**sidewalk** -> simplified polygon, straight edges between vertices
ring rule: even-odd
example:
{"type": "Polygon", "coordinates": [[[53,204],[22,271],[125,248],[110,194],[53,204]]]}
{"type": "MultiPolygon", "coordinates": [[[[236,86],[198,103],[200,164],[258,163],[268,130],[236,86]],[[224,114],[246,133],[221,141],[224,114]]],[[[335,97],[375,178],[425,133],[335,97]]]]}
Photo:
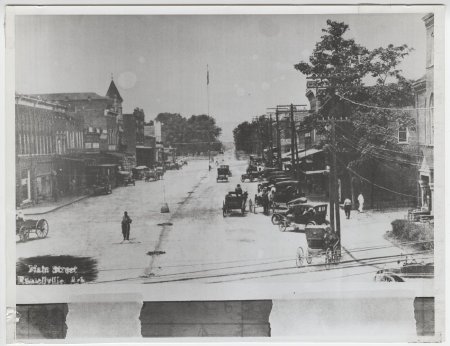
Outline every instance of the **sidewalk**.
{"type": "MultiPolygon", "coordinates": [[[[346,219],[344,212],[341,210],[341,237],[344,250],[346,254],[343,256],[349,256],[355,260],[362,263],[371,264],[375,267],[382,268],[386,265],[389,267],[397,267],[397,260],[405,260],[403,255],[417,252],[417,250],[399,247],[385,238],[386,232],[391,230],[391,222],[397,219],[403,219],[407,213],[407,209],[399,209],[384,212],[368,210],[362,213],[353,210],[350,219],[346,219]],[[385,264],[382,262],[392,262],[385,264]]],[[[430,261],[429,254],[416,254],[412,256],[418,260],[422,259],[430,261]]]]}
{"type": "Polygon", "coordinates": [[[27,208],[21,209],[24,215],[39,215],[46,214],[64,207],[85,199],[91,195],[79,195],[81,196],[76,196],[64,197],[60,198],[57,202],[52,201],[44,202],[34,206],[27,208]]]}

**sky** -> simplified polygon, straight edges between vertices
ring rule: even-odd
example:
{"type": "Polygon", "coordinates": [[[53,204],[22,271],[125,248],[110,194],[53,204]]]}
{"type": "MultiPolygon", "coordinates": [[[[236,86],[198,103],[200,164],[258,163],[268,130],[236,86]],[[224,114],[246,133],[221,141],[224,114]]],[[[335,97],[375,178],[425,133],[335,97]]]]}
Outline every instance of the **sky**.
{"type": "Polygon", "coordinates": [[[112,76],[122,96],[124,113],[132,112],[135,107],[144,109],[147,120],[154,119],[159,112],[179,113],[186,117],[196,114],[206,114],[208,110],[206,71],[208,64],[210,73],[209,96],[210,114],[223,129],[222,140],[232,140],[232,130],[237,124],[267,112],[267,108],[283,104],[308,104],[305,94],[306,77],[294,69],[294,64],[308,59],[321,35],[327,19],[342,21],[350,26],[350,31],[345,36],[370,49],[382,46],[406,44],[415,49],[401,65],[406,78],[417,79],[425,73],[425,26],[421,19],[424,14],[371,14],[363,15],[192,15],[100,16],[96,15],[48,16],[16,16],[15,54],[16,92],[25,94],[71,92],[94,92],[105,96],[112,76]]]}

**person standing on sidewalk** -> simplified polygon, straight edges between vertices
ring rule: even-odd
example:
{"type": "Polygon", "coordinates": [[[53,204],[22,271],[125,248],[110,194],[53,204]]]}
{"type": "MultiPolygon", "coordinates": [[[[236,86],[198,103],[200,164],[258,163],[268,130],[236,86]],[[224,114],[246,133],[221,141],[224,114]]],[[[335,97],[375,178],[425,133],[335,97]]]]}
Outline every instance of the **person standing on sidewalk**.
{"type": "Polygon", "coordinates": [[[344,209],[347,220],[348,219],[350,218],[351,208],[352,208],[352,204],[351,200],[347,197],[344,201],[344,209]]]}
{"type": "Polygon", "coordinates": [[[364,202],[364,198],[361,192],[358,196],[358,200],[359,206],[358,210],[361,214],[363,212],[364,202]]]}
{"type": "Polygon", "coordinates": [[[125,211],[123,216],[122,219],[121,225],[122,229],[122,232],[124,240],[129,240],[130,230],[130,225],[132,222],[131,218],[128,215],[127,211],[125,211]]]}

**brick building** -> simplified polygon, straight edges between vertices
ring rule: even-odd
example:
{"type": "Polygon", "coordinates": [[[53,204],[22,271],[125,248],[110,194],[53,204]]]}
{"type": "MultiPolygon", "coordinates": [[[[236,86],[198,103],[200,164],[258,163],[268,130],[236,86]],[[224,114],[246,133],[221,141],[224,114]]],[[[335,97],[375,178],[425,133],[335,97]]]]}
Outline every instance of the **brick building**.
{"type": "Polygon", "coordinates": [[[148,123],[144,123],[144,140],[142,145],[136,145],[136,155],[137,165],[144,165],[150,167],[154,167],[158,159],[157,155],[156,144],[155,127],[153,122],[148,123]]]}
{"type": "Polygon", "coordinates": [[[419,163],[418,175],[419,179],[420,205],[423,209],[426,209],[433,213],[434,188],[434,90],[434,15],[431,13],[422,18],[424,22],[426,30],[426,72],[424,76],[418,80],[413,85],[416,97],[415,101],[415,105],[418,109],[416,115],[416,132],[415,134],[419,149],[418,151],[421,156],[419,163]]]}
{"type": "MultiPolygon", "coordinates": [[[[16,130],[16,206],[38,203],[43,200],[50,199],[56,195],[57,191],[66,189],[65,181],[73,181],[74,175],[64,179],[64,173],[61,163],[65,155],[81,152],[83,148],[83,120],[68,114],[66,106],[23,95],[16,95],[15,112],[16,130]]],[[[75,176],[77,171],[72,172],[75,176]]]]}

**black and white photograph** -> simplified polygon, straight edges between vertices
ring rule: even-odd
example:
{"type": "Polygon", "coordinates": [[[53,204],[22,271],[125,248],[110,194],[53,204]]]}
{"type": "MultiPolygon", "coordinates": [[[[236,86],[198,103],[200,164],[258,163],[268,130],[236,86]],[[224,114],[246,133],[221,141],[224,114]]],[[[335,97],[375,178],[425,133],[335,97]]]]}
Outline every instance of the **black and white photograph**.
{"type": "Polygon", "coordinates": [[[90,9],[35,8],[11,6],[6,14],[6,33],[7,171],[7,295],[9,343],[82,342],[92,340],[151,342],[152,338],[238,337],[240,341],[256,338],[310,342],[444,342],[444,174],[443,6],[376,7],[304,8],[296,7],[176,8],[165,7],[90,9]]]}

